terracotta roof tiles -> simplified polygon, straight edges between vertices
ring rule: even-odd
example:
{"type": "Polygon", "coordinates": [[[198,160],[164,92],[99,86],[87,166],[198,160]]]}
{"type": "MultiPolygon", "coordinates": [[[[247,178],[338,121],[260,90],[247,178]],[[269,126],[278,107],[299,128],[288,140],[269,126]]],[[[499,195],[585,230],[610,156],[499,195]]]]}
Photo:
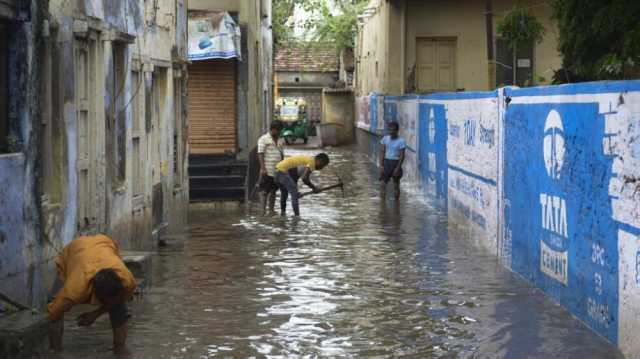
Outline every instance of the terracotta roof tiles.
{"type": "Polygon", "coordinates": [[[331,44],[313,43],[287,43],[277,45],[274,63],[274,71],[305,72],[335,72],[339,71],[339,58],[335,48],[331,44]]]}

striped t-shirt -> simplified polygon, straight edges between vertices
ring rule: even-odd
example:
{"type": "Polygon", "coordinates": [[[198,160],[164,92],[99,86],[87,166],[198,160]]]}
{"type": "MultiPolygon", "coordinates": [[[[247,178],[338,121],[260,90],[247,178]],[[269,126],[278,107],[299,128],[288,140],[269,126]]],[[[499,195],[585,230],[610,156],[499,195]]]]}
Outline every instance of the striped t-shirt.
{"type": "Polygon", "coordinates": [[[284,145],[281,139],[274,141],[270,133],[267,133],[259,138],[258,143],[257,152],[264,155],[265,166],[267,171],[267,175],[271,176],[275,176],[276,166],[283,158],[284,145]]]}

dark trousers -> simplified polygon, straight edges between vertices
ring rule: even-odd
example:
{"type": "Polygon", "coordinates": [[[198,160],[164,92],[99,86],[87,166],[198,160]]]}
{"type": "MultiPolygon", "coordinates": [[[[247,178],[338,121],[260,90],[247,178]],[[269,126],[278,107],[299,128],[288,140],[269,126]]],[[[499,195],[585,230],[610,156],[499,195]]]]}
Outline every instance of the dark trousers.
{"type": "Polygon", "coordinates": [[[297,182],[287,173],[282,172],[278,171],[275,178],[281,192],[281,198],[280,202],[281,206],[281,213],[284,215],[286,212],[286,204],[289,193],[291,196],[291,202],[294,213],[298,217],[300,214],[299,209],[299,205],[298,201],[299,195],[297,186],[297,182]]]}

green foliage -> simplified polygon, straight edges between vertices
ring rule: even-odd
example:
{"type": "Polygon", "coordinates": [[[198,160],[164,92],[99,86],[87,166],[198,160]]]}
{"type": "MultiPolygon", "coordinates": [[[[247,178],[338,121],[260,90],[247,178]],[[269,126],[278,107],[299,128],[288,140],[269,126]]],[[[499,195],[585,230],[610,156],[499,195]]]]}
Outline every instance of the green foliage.
{"type": "Polygon", "coordinates": [[[314,9],[319,16],[309,19],[307,30],[312,31],[314,40],[322,42],[333,43],[339,52],[347,48],[353,48],[357,29],[357,16],[361,13],[368,2],[367,0],[335,0],[334,4],[338,11],[332,12],[327,1],[319,0],[314,0],[315,4],[314,9]]]}
{"type": "Polygon", "coordinates": [[[563,69],[557,73],[554,82],[569,82],[628,78],[632,72],[640,66],[640,1],[636,0],[553,0],[554,15],[559,29],[559,49],[563,58],[563,69]]]}
{"type": "Polygon", "coordinates": [[[273,31],[276,43],[291,42],[293,38],[293,26],[287,21],[293,15],[296,8],[303,10],[310,14],[308,18],[302,25],[308,35],[307,37],[315,41],[333,44],[338,51],[354,46],[354,40],[357,29],[357,17],[365,7],[369,0],[273,0],[272,4],[273,20],[273,31]]]}
{"type": "Polygon", "coordinates": [[[292,25],[288,23],[290,17],[293,16],[295,6],[301,2],[301,0],[272,0],[272,29],[275,43],[280,43],[289,41],[293,36],[293,29],[292,25]]]}
{"type": "Polygon", "coordinates": [[[527,10],[522,8],[513,7],[498,24],[497,31],[505,40],[509,48],[513,51],[522,45],[527,45],[535,42],[540,43],[545,35],[545,30],[542,24],[527,10]]]}

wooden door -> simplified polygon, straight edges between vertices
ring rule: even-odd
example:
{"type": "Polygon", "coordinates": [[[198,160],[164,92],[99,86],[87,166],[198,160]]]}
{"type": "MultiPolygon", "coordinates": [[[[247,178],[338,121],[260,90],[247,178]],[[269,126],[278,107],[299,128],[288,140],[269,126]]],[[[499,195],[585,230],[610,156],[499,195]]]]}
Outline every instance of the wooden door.
{"type": "Polygon", "coordinates": [[[435,92],[456,91],[456,76],[455,57],[456,39],[427,38],[418,38],[416,45],[416,87],[419,92],[435,92]]]}

